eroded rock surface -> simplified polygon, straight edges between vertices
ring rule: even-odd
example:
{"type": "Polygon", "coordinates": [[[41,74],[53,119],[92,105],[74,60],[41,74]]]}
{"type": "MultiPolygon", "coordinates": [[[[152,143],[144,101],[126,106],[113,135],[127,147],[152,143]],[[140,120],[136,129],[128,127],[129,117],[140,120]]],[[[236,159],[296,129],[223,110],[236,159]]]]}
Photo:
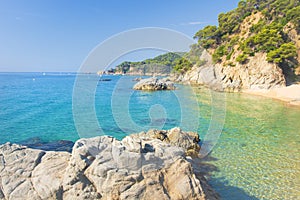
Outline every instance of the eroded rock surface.
{"type": "Polygon", "coordinates": [[[200,148],[198,144],[199,140],[198,133],[184,132],[177,127],[168,131],[151,130],[146,133],[133,134],[120,141],[112,137],[106,136],[78,140],[75,144],[71,153],[38,150],[15,144],[8,143],[0,146],[0,199],[121,199],[218,199],[219,197],[206,183],[205,179],[196,172],[190,161],[192,158],[186,155],[194,155],[200,148]]]}
{"type": "Polygon", "coordinates": [[[220,91],[235,92],[247,89],[267,89],[284,87],[286,84],[285,78],[282,71],[276,64],[270,63],[266,61],[266,54],[261,53],[257,53],[254,57],[249,57],[249,61],[245,64],[236,64],[236,66],[230,66],[219,64],[213,64],[211,55],[207,51],[203,51],[203,53],[200,59],[205,60],[205,64],[201,66],[195,66],[189,71],[186,74],[173,77],[171,79],[177,82],[188,82],[192,84],[203,85],[207,86],[215,90],[220,91]]]}

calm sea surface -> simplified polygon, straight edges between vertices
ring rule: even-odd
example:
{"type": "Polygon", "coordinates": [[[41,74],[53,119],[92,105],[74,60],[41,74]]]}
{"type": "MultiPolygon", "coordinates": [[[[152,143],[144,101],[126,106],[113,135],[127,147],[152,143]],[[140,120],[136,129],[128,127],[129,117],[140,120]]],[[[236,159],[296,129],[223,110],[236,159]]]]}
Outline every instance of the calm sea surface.
{"type": "MultiPolygon", "coordinates": [[[[224,128],[216,146],[211,153],[202,161],[209,176],[209,180],[211,184],[221,195],[223,199],[300,199],[300,109],[275,100],[243,94],[227,94],[224,100],[224,94],[220,95],[203,88],[194,88],[194,92],[189,87],[178,85],[178,91],[143,92],[130,89],[135,83],[132,76],[105,76],[112,81],[101,81],[95,88],[95,112],[99,125],[98,129],[85,123],[87,135],[94,136],[103,134],[115,136],[120,139],[129,133],[156,128],[167,129],[177,126],[194,131],[198,131],[202,139],[205,135],[211,122],[213,115],[212,99],[217,98],[226,101],[226,107],[222,106],[226,113],[224,128]]],[[[72,102],[73,87],[77,74],[67,73],[0,73],[0,143],[11,142],[20,143],[38,138],[42,141],[49,142],[60,140],[69,140],[74,141],[85,135],[78,134],[73,118],[72,102]]],[[[96,75],[82,75],[94,81],[100,80],[96,75]]],[[[77,126],[81,126],[80,122],[76,122],[77,126]]]]}

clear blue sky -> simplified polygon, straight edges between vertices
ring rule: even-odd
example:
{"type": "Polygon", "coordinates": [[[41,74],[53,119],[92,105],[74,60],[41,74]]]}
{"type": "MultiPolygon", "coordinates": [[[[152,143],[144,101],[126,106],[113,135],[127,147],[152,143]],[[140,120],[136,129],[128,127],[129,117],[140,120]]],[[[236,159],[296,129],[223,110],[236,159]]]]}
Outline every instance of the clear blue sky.
{"type": "Polygon", "coordinates": [[[237,6],[238,0],[211,0],[193,0],[185,1],[174,0],[170,1],[156,0],[117,0],[90,1],[66,0],[4,0],[0,0],[0,71],[76,71],[88,54],[95,46],[109,37],[120,32],[135,28],[150,27],[159,27],[173,29],[186,34],[191,37],[200,29],[205,26],[211,24],[217,25],[217,17],[219,13],[229,11],[237,6]]]}

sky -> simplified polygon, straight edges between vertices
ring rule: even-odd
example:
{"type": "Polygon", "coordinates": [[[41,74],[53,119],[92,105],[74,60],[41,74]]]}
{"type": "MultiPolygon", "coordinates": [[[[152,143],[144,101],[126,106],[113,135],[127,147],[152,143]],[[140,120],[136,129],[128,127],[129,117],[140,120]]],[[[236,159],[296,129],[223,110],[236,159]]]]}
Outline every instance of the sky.
{"type": "MultiPolygon", "coordinates": [[[[157,27],[170,29],[178,31],[192,38],[196,32],[205,26],[210,25],[217,25],[218,14],[234,9],[238,5],[238,0],[231,0],[227,1],[221,0],[190,0],[186,1],[180,0],[165,1],[159,0],[97,0],[71,0],[0,0],[0,72],[76,72],[89,53],[100,43],[112,36],[124,31],[137,28],[150,27],[157,27]]],[[[119,63],[123,60],[130,60],[135,61],[140,60],[160,54],[162,52],[149,50],[142,53],[135,52],[119,59],[119,63]]]]}

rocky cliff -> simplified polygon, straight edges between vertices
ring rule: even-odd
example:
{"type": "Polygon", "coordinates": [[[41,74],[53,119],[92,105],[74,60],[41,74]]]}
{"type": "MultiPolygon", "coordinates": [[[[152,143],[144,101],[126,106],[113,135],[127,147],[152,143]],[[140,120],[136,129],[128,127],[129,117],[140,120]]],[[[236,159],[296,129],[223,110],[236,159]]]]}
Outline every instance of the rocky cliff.
{"type": "Polygon", "coordinates": [[[182,82],[201,85],[205,85],[215,90],[220,91],[235,92],[240,91],[244,89],[268,89],[282,87],[286,85],[285,78],[281,69],[276,64],[267,62],[265,54],[259,53],[249,59],[249,63],[248,61],[247,64],[241,64],[237,63],[236,66],[224,65],[224,63],[220,63],[214,64],[212,60],[212,56],[206,51],[204,51],[200,59],[205,61],[205,64],[201,66],[194,66],[191,70],[186,73],[182,75],[178,75],[171,78],[173,80],[178,82],[182,82]]]}
{"type": "Polygon", "coordinates": [[[220,30],[215,27],[210,26],[198,32],[198,37],[203,39],[198,41],[204,46],[207,45],[206,50],[204,50],[199,60],[206,61],[200,66],[195,64],[192,69],[182,74],[179,74],[171,79],[181,82],[188,82],[194,84],[205,85],[215,90],[233,92],[249,89],[270,89],[284,87],[300,80],[300,37],[293,23],[289,22],[284,26],[277,26],[275,22],[266,19],[265,14],[255,11],[237,25],[237,31],[228,33],[221,37],[228,39],[215,39],[215,44],[211,45],[204,44],[209,41],[203,36],[209,32],[209,37],[220,37],[213,34],[219,34],[220,30]],[[284,43],[280,46],[276,47],[276,40],[283,42],[283,37],[288,43],[284,43]],[[260,50],[264,48],[276,49],[271,51],[260,50]]]}
{"type": "Polygon", "coordinates": [[[218,14],[218,26],[209,25],[198,31],[194,37],[199,40],[197,45],[205,49],[200,59],[201,65],[194,65],[191,70],[186,70],[174,79],[180,81],[206,85],[216,90],[233,92],[248,89],[269,89],[278,88],[295,83],[300,80],[300,23],[300,1],[291,0],[267,0],[263,1],[251,0],[239,1],[237,8],[225,13],[218,14]]]}
{"type": "Polygon", "coordinates": [[[152,130],[148,132],[128,136],[120,141],[108,136],[104,136],[87,139],[80,139],[74,145],[72,153],[37,150],[28,148],[24,146],[8,143],[0,146],[0,199],[123,199],[219,199],[218,195],[208,186],[201,173],[196,173],[198,165],[193,165],[191,161],[197,154],[200,148],[199,143],[198,133],[184,132],[177,128],[166,131],[152,130]]]}

